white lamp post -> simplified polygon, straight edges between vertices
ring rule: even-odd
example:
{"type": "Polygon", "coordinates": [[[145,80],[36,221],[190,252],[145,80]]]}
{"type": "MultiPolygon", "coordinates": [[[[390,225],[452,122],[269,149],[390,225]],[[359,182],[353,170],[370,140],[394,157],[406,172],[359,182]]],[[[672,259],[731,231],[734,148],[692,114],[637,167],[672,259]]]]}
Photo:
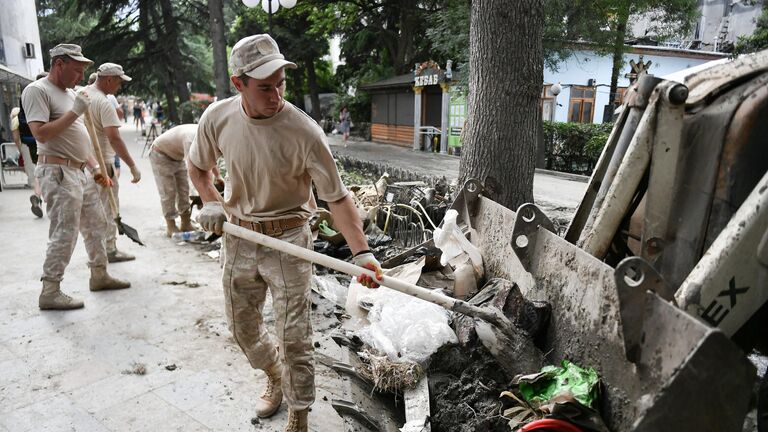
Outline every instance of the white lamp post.
{"type": "Polygon", "coordinates": [[[260,4],[263,10],[268,13],[268,30],[271,35],[272,33],[272,14],[277,12],[277,11],[281,6],[287,9],[293,8],[296,4],[296,0],[242,0],[244,5],[250,8],[254,8],[260,4]]]}

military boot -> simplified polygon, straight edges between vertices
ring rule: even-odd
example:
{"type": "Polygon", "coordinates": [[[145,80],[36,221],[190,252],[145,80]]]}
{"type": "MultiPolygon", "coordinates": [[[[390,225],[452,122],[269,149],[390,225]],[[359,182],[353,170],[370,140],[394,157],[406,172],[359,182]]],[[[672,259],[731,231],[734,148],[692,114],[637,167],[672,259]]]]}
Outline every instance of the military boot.
{"type": "Polygon", "coordinates": [[[285,432],[308,432],[308,409],[296,411],[289,409],[289,413],[288,420],[286,427],[285,432]]]}
{"type": "Polygon", "coordinates": [[[196,229],[192,223],[191,220],[191,213],[183,213],[179,216],[181,217],[181,222],[180,231],[184,232],[195,231],[196,229]]]}
{"type": "Polygon", "coordinates": [[[39,298],[39,308],[42,310],[63,310],[78,309],[84,307],[84,304],[82,300],[71,297],[60,290],[60,281],[53,281],[43,280],[43,288],[39,298]]]}
{"type": "Polygon", "coordinates": [[[281,384],[282,367],[278,361],[264,371],[267,377],[267,386],[264,392],[257,401],[255,407],[257,416],[263,418],[272,416],[278,409],[282,401],[283,395],[281,384]]]}
{"type": "Polygon", "coordinates": [[[114,278],[108,274],[105,267],[91,267],[91,276],[89,285],[91,291],[116,290],[129,288],[131,286],[130,282],[121,280],[114,278]]]}
{"type": "Polygon", "coordinates": [[[128,261],[135,260],[135,256],[115,249],[115,250],[107,252],[108,263],[114,263],[128,261]]]}
{"type": "Polygon", "coordinates": [[[179,232],[179,228],[177,227],[175,219],[173,219],[167,218],[166,220],[165,218],[167,230],[166,229],[166,234],[170,239],[174,233],[179,232]]]}

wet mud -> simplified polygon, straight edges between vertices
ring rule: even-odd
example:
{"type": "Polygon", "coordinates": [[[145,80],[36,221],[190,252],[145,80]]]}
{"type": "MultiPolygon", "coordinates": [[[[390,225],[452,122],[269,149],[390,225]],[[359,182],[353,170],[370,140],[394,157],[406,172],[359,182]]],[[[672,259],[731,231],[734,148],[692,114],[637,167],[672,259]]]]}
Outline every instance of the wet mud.
{"type": "Polygon", "coordinates": [[[499,365],[487,350],[481,346],[462,347],[457,345],[444,347],[432,356],[428,372],[429,376],[431,423],[433,432],[469,432],[492,431],[509,431],[508,421],[500,416],[505,407],[499,393],[511,389],[511,378],[506,376],[499,365]]]}

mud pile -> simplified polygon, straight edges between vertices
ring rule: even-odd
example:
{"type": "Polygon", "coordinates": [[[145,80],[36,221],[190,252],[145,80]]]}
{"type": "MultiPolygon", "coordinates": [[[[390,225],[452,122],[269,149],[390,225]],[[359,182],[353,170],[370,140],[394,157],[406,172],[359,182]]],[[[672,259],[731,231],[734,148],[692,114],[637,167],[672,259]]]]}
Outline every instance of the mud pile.
{"type": "Polygon", "coordinates": [[[511,381],[505,375],[502,368],[485,348],[479,344],[471,347],[445,346],[433,355],[428,370],[429,377],[431,422],[432,432],[509,431],[508,421],[500,416],[504,408],[500,393],[511,388],[511,381]]]}

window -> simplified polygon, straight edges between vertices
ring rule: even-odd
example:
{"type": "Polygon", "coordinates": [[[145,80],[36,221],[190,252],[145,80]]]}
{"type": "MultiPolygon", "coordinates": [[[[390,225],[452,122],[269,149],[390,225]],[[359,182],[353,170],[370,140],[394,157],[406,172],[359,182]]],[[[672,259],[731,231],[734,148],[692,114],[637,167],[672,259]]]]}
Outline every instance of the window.
{"type": "Polygon", "coordinates": [[[569,122],[580,123],[592,123],[594,111],[595,95],[595,91],[594,87],[578,86],[572,86],[571,89],[569,107],[569,122]]]}
{"type": "Polygon", "coordinates": [[[545,121],[554,121],[555,109],[555,100],[556,96],[551,92],[552,84],[545,84],[542,89],[542,94],[540,98],[540,108],[542,112],[542,119],[545,121]]]}
{"type": "Polygon", "coordinates": [[[35,45],[31,43],[26,43],[23,48],[23,57],[26,58],[35,58],[35,45]]]}

